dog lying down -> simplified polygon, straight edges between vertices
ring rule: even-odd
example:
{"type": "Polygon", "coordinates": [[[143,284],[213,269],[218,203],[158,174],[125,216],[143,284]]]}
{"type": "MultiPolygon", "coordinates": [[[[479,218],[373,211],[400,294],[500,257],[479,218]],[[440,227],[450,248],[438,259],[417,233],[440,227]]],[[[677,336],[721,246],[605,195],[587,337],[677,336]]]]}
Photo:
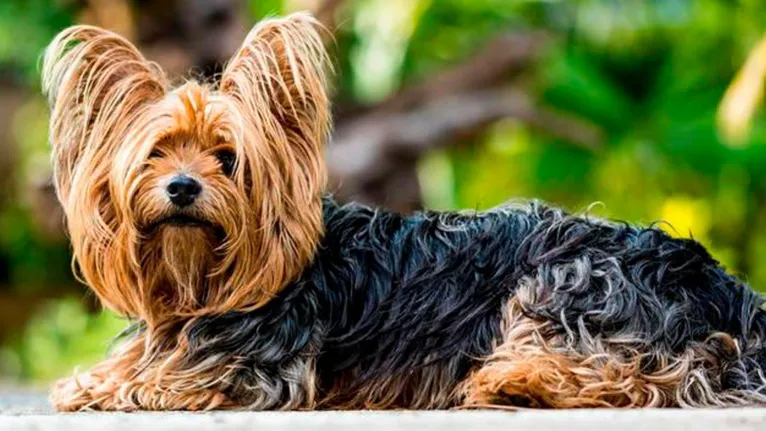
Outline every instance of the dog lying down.
{"type": "Polygon", "coordinates": [[[132,320],[110,357],[87,372],[55,383],[50,397],[57,410],[340,409],[440,409],[458,406],[609,407],[737,406],[766,403],[766,316],[759,295],[728,273],[696,241],[671,238],[662,231],[572,215],[537,202],[509,205],[481,213],[422,213],[410,217],[356,205],[339,206],[327,195],[323,145],[332,127],[326,85],[327,59],[315,20],[304,13],[258,23],[231,60],[216,86],[191,81],[171,89],[162,72],[124,38],[96,27],[76,26],[62,31],[45,51],[42,86],[50,104],[50,135],[57,192],[66,214],[78,274],[105,306],[132,320]]]}

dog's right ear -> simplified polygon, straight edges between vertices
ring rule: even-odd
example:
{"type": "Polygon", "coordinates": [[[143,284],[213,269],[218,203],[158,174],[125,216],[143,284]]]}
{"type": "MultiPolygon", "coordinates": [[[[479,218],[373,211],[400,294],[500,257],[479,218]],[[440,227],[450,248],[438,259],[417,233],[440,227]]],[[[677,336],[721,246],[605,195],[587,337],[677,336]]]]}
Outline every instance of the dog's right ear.
{"type": "Polygon", "coordinates": [[[116,150],[145,108],[162,97],[166,91],[166,81],[162,72],[155,64],[148,62],[130,42],[115,33],[93,26],[74,26],[60,32],[46,49],[43,60],[42,87],[50,106],[50,119],[49,138],[53,153],[54,179],[58,196],[65,208],[69,207],[70,190],[83,184],[74,184],[82,181],[94,186],[105,172],[95,172],[107,167],[116,150]]]}

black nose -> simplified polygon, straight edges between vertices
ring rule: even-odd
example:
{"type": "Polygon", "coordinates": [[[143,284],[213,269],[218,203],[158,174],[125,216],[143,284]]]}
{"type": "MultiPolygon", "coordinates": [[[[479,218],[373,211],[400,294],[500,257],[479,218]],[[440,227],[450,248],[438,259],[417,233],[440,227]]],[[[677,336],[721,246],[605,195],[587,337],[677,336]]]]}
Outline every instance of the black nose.
{"type": "Polygon", "coordinates": [[[202,188],[199,182],[192,178],[184,175],[180,175],[173,178],[168,184],[166,188],[166,192],[171,202],[180,207],[184,207],[192,204],[196,198],[200,193],[202,188]]]}

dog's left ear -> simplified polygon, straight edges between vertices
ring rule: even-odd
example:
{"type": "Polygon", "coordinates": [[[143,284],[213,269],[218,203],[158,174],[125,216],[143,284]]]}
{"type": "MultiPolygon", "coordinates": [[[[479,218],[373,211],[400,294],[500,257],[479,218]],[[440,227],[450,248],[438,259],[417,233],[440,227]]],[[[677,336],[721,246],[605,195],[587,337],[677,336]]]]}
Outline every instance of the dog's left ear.
{"type": "Polygon", "coordinates": [[[323,157],[323,145],[330,132],[331,124],[326,75],[330,66],[319,31],[323,30],[314,18],[304,13],[296,13],[280,19],[270,19],[257,24],[221,75],[220,91],[231,98],[238,108],[242,127],[238,145],[245,156],[237,162],[241,165],[238,181],[247,189],[257,216],[257,242],[261,249],[249,257],[256,260],[247,264],[254,266],[262,265],[257,287],[265,297],[283,286],[299,273],[313,256],[323,230],[321,199],[326,187],[326,169],[323,157]]]}

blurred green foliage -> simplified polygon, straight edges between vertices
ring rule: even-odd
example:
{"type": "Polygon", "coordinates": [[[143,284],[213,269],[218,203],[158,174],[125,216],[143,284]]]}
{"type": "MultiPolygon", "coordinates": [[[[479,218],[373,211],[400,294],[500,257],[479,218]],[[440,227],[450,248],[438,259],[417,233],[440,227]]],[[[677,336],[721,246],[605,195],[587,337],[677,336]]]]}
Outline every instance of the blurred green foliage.
{"type": "Polygon", "coordinates": [[[68,245],[59,238],[51,240],[46,233],[41,231],[31,214],[34,210],[30,204],[30,192],[34,184],[47,180],[50,163],[47,141],[47,108],[42,98],[34,97],[15,109],[9,133],[20,150],[15,158],[14,175],[15,182],[0,197],[0,258],[6,262],[8,270],[4,277],[0,276],[0,285],[6,284],[14,293],[37,292],[72,282],[69,249],[68,245]]]}
{"type": "MultiPolygon", "coordinates": [[[[547,107],[578,116],[602,128],[607,138],[599,151],[588,151],[537,132],[510,118],[492,126],[480,137],[447,150],[432,152],[420,162],[419,175],[426,204],[436,209],[487,208],[514,197],[539,198],[570,208],[635,222],[668,221],[661,225],[680,237],[692,235],[709,247],[718,258],[757,287],[766,288],[766,267],[759,264],[766,251],[766,119],[759,111],[743,140],[732,146],[719,132],[716,113],[726,89],[766,29],[766,10],[758,0],[580,0],[574,1],[443,0],[347,0],[336,36],[337,99],[364,104],[381,100],[404,85],[428,79],[431,74],[474,53],[490,36],[506,30],[542,29],[554,36],[535,69],[521,78],[547,107]]],[[[24,378],[46,379],[66,373],[75,364],[88,362],[102,355],[106,341],[121,328],[121,322],[105,314],[93,316],[70,300],[45,309],[21,338],[1,355],[24,378]]],[[[39,285],[71,282],[61,271],[67,258],[64,246],[47,244],[37,236],[25,215],[24,202],[13,194],[0,214],[0,255],[11,261],[10,283],[23,290],[39,285]]],[[[0,3],[0,62],[18,64],[28,85],[37,86],[36,61],[45,43],[59,29],[73,21],[72,13],[55,0],[0,3]]],[[[44,113],[20,119],[23,171],[37,165],[45,134],[25,132],[39,130],[44,113]]],[[[248,10],[254,19],[289,11],[293,2],[278,0],[251,0],[248,10]]]]}
{"type": "Polygon", "coordinates": [[[26,379],[49,381],[68,375],[75,369],[84,370],[102,359],[111,346],[111,340],[126,327],[126,321],[109,312],[95,313],[87,313],[81,301],[72,298],[44,304],[36,318],[30,321],[25,331],[5,348],[0,348],[0,363],[7,373],[26,379]]]}
{"type": "Polygon", "coordinates": [[[5,0],[0,3],[0,61],[6,64],[12,63],[22,71],[24,77],[30,85],[35,85],[37,78],[37,65],[41,50],[59,30],[73,23],[73,1],[46,0],[5,0]]]}

